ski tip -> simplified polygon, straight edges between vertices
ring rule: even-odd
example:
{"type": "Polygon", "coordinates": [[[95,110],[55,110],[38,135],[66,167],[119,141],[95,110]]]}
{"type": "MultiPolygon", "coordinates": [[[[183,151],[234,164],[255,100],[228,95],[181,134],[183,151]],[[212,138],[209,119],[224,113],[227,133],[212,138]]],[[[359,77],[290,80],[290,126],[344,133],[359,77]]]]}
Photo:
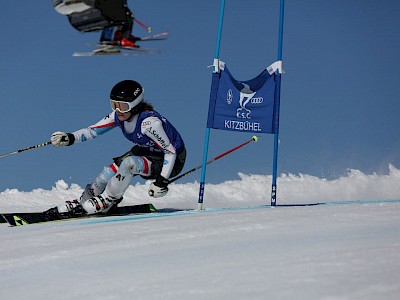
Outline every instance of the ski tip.
{"type": "Polygon", "coordinates": [[[7,221],[5,217],[4,218],[3,214],[1,214],[0,223],[7,223],[7,221]]]}
{"type": "Polygon", "coordinates": [[[148,204],[150,212],[157,212],[157,210],[154,206],[154,205],[150,203],[148,204]]]}
{"type": "Polygon", "coordinates": [[[28,225],[29,223],[25,220],[19,216],[14,214],[2,214],[3,219],[10,225],[13,226],[17,226],[28,225]]]}

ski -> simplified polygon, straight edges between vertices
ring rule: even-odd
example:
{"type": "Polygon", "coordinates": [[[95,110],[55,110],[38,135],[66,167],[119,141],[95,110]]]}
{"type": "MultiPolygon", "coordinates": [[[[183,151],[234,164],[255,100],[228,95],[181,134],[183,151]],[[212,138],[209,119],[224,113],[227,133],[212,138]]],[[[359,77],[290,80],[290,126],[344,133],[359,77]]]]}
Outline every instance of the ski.
{"type": "MultiPolygon", "coordinates": [[[[107,55],[128,56],[134,56],[154,54],[159,54],[161,51],[158,49],[147,48],[137,47],[126,47],[120,46],[117,42],[113,41],[104,41],[97,44],[97,48],[91,51],[81,52],[74,52],[72,56],[98,56],[103,55],[103,56],[107,55]]],[[[160,33],[144,37],[137,40],[137,42],[146,41],[157,41],[164,40],[168,38],[168,30],[160,33]]]]}
{"type": "Polygon", "coordinates": [[[44,212],[33,212],[11,213],[5,213],[1,214],[5,222],[12,226],[19,226],[46,222],[68,220],[80,218],[102,217],[111,216],[122,216],[132,214],[139,214],[152,213],[158,210],[150,203],[147,204],[134,205],[128,206],[124,206],[112,208],[109,212],[105,213],[101,213],[92,215],[84,215],[65,213],[58,213],[46,211],[44,212]]]}
{"type": "MultiPolygon", "coordinates": [[[[137,42],[146,41],[155,41],[164,40],[168,38],[169,31],[165,31],[160,33],[147,36],[141,38],[137,38],[137,42]]],[[[110,42],[105,41],[98,44],[103,45],[117,45],[117,43],[113,41],[108,41],[110,42]]]]}
{"type": "Polygon", "coordinates": [[[137,41],[153,41],[164,40],[168,38],[169,31],[166,31],[156,34],[140,38],[141,39],[137,41]]]}
{"type": "Polygon", "coordinates": [[[134,56],[149,55],[158,54],[162,52],[158,49],[148,48],[144,48],[138,47],[140,48],[130,47],[125,47],[109,45],[105,45],[107,46],[100,46],[94,50],[93,51],[83,52],[75,52],[74,51],[73,56],[107,56],[111,55],[118,56],[134,56]],[[128,50],[126,51],[121,51],[123,50],[128,50]]]}

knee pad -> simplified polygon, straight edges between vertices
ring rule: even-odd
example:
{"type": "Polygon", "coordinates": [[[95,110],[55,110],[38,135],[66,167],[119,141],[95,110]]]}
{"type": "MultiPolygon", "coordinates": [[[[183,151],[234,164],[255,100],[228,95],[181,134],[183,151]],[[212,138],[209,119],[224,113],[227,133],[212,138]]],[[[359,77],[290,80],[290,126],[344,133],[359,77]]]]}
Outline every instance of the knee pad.
{"type": "Polygon", "coordinates": [[[136,156],[129,156],[123,160],[120,166],[119,165],[118,173],[122,174],[126,174],[137,175],[135,174],[147,176],[151,174],[151,161],[144,157],[136,156]]]}

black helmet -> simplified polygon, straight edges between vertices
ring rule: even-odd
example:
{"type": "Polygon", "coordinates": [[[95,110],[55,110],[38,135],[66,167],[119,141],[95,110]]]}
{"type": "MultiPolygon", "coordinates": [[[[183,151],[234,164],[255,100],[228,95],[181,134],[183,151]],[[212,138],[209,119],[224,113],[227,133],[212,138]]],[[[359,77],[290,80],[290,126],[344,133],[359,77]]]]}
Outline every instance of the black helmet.
{"type": "Polygon", "coordinates": [[[126,112],[134,108],[143,101],[144,95],[144,90],[141,85],[137,82],[132,80],[125,80],[116,84],[112,89],[110,93],[110,99],[113,110],[117,109],[122,112],[126,112]],[[119,105],[118,102],[126,102],[128,105],[125,107],[119,105]]]}

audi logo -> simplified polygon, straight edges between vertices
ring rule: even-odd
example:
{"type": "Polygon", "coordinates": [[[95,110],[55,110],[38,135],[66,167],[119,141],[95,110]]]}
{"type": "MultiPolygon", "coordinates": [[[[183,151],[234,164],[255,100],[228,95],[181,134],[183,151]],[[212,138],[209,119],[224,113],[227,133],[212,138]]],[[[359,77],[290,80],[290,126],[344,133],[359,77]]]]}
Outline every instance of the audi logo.
{"type": "Polygon", "coordinates": [[[263,99],[264,101],[263,97],[256,97],[251,99],[251,104],[259,104],[263,103],[263,99]]]}

